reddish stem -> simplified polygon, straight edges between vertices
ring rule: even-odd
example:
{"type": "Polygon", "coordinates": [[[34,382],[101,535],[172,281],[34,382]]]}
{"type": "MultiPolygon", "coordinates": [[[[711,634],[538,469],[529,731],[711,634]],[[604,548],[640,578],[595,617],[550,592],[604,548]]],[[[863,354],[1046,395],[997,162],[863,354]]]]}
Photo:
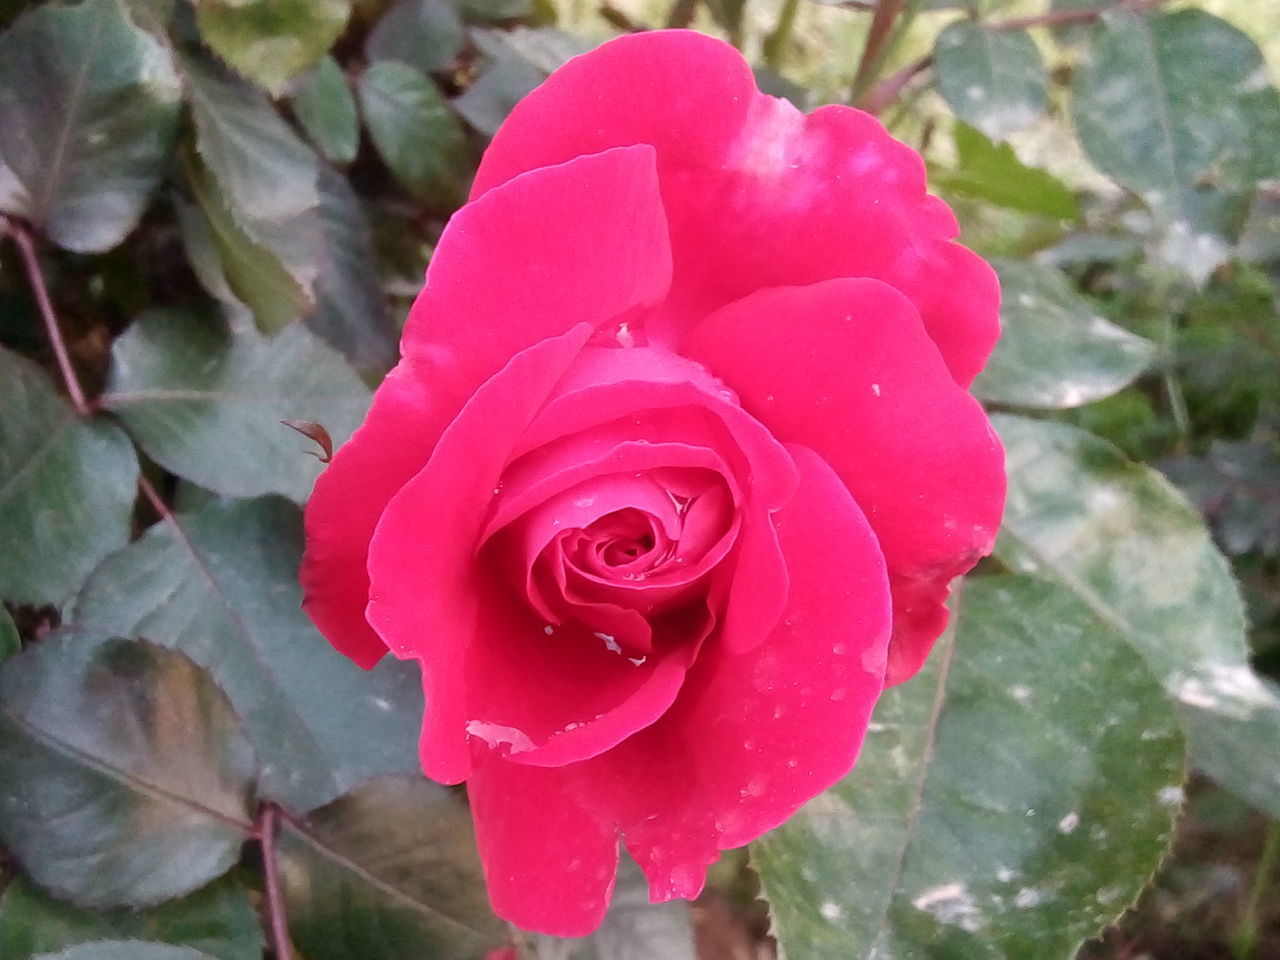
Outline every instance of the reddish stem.
{"type": "Polygon", "coordinates": [[[261,808],[258,828],[264,868],[266,905],[274,952],[277,960],[293,960],[293,953],[287,927],[287,921],[276,857],[276,838],[280,809],[275,803],[267,802],[261,808]]]}
{"type": "Polygon", "coordinates": [[[854,91],[860,90],[868,82],[879,63],[894,26],[903,10],[905,0],[880,0],[874,11],[866,43],[854,79],[854,91]]]}
{"type": "Polygon", "coordinates": [[[16,219],[0,217],[0,231],[12,237],[19,251],[28,280],[36,300],[68,394],[77,413],[82,416],[89,416],[92,412],[70,358],[40,266],[34,241],[27,229],[16,219]]]}
{"type": "Polygon", "coordinates": [[[873,114],[878,114],[895,100],[909,83],[932,66],[934,57],[930,54],[925,56],[896,72],[875,85],[856,103],[859,108],[873,114]]]}

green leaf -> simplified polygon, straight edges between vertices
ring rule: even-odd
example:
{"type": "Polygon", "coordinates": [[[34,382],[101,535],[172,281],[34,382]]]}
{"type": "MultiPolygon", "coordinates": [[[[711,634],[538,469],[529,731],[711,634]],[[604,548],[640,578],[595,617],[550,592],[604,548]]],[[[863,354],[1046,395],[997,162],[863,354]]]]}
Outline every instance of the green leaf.
{"type": "Polygon", "coordinates": [[[358,196],[343,175],[327,168],[321,172],[321,273],[316,286],[317,306],[304,320],[310,330],[343,355],[358,372],[378,381],[398,358],[398,334],[382,287],[371,229],[358,196]]]}
{"type": "Polygon", "coordinates": [[[973,21],[963,20],[950,25],[938,35],[934,49],[936,87],[956,115],[993,139],[1001,139],[1010,133],[1030,125],[1043,114],[1047,103],[1047,73],[1038,48],[1026,30],[991,30],[973,21]]]}
{"type": "Polygon", "coordinates": [[[1280,688],[1256,675],[1249,666],[1243,606],[1227,561],[1214,546],[1198,512],[1157,472],[1128,462],[1113,446],[1083,431],[1067,426],[1002,415],[994,421],[1008,453],[1010,492],[997,554],[1009,566],[1054,582],[1073,593],[1145,660],[1171,697],[1188,737],[1193,762],[1234,794],[1280,816],[1280,688]]]}
{"type": "Polygon", "coordinates": [[[211,230],[231,289],[252,309],[261,329],[274,331],[314,306],[314,287],[320,274],[319,159],[287,126],[261,92],[199,60],[187,56],[182,60],[196,132],[195,146],[203,165],[187,157],[188,180],[211,230]]]}
{"type": "Polygon", "coordinates": [[[17,652],[21,649],[21,640],[17,628],[7,610],[0,606],[0,661],[17,652]]]}
{"type": "Polygon", "coordinates": [[[1068,408],[1094,402],[1120,391],[1147,369],[1155,354],[1154,344],[1113,324],[1100,315],[1093,304],[1075,291],[1059,270],[1027,261],[1004,259],[993,261],[1002,284],[1001,338],[985,370],[974,383],[974,394],[989,402],[1037,408],[1068,408]]]}
{"type": "Polygon", "coordinates": [[[341,68],[332,57],[323,56],[314,69],[301,80],[292,98],[292,107],[296,118],[312,141],[323,155],[335,163],[348,164],[355,160],[360,140],[359,122],[355,101],[341,68]]]}
{"type": "Polygon", "coordinates": [[[787,824],[753,844],[753,860],[771,905],[775,936],[788,955],[813,960],[923,956],[955,958],[1028,957],[1069,960],[1080,944],[1118,916],[1134,900],[1166,851],[1181,798],[1183,743],[1173,713],[1141,660],[1069,590],[1025,577],[995,576],[970,580],[959,597],[953,636],[945,636],[917,678],[886,691],[877,708],[858,764],[848,777],[806,806],[787,824]]]}
{"type": "Polygon", "coordinates": [[[102,252],[120,243],[138,222],[171,152],[181,97],[180,82],[164,45],[128,21],[118,0],[84,0],[73,7],[48,4],[22,15],[0,39],[0,209],[27,218],[59,246],[79,252],[102,252]]]}
{"type": "Polygon", "coordinates": [[[1105,15],[1084,53],[1073,84],[1073,113],[1080,140],[1091,161],[1102,171],[1141,197],[1163,220],[1162,258],[1201,280],[1228,256],[1229,242],[1237,235],[1259,178],[1276,175],[1280,154],[1280,96],[1267,82],[1266,65],[1250,38],[1225,22],[1197,9],[1146,18],[1118,9],[1105,15]]]}
{"type": "Polygon", "coordinates": [[[564,939],[534,933],[529,939],[537,960],[683,960],[696,960],[693,926],[689,902],[681,900],[655,904],[649,902],[649,885],[643,873],[631,858],[624,854],[620,860],[618,875],[608,913],[598,930],[584,938],[564,939]]]}
{"type": "Polygon", "coordinates": [[[391,660],[366,673],[330,647],[301,610],[297,573],[303,541],[299,510],[280,498],[218,502],[152,527],[142,538],[108,558],[88,581],[74,608],[75,620],[120,633],[137,633],[187,654],[210,670],[244,721],[262,762],[261,792],[293,809],[307,809],[329,800],[370,776],[418,769],[417,745],[423,705],[415,666],[391,660]]]}
{"type": "Polygon", "coordinates": [[[187,894],[230,869],[250,828],[249,799],[255,772],[254,753],[222,691],[189,658],[143,641],[98,639],[98,635],[64,629],[0,664],[0,819],[0,836],[35,882],[53,894],[86,906],[146,905],[187,894]]]}
{"type": "Polygon", "coordinates": [[[279,96],[291,78],[317,61],[342,33],[351,12],[350,0],[201,0],[195,6],[197,23],[201,34],[210,47],[241,74],[279,96]]]}
{"type": "Polygon", "coordinates": [[[80,417],[56,391],[41,369],[19,356],[0,348],[0,445],[0,529],[11,548],[0,550],[0,597],[19,603],[58,603],[74,593],[100,559],[128,541],[138,475],[137,457],[127,437],[114,423],[80,417]]]}
{"type": "Polygon", "coordinates": [[[944,193],[977,198],[1000,207],[1067,220],[1080,220],[1080,211],[1074,195],[1068,187],[1048,172],[1023,165],[1018,159],[1010,145],[994,143],[977,130],[958,121],[953,128],[958,163],[955,169],[930,167],[930,183],[944,193]]]}
{"type": "MultiPolygon", "coordinates": [[[[199,211],[179,205],[179,215],[189,259],[203,285],[228,308],[228,316],[236,317],[245,310],[263,332],[276,332],[314,308],[314,286],[319,274],[318,228],[313,210],[299,216],[304,227],[296,232],[271,230],[269,234],[276,243],[275,249],[255,239],[236,218],[208,168],[195,157],[186,156],[187,181],[195,197],[199,211]]],[[[257,229],[258,236],[268,236],[265,230],[257,229]]]]}
{"type": "Polygon", "coordinates": [[[465,805],[448,790],[414,775],[376,780],[308,816],[303,822],[283,825],[279,841],[285,901],[292,939],[309,960],[401,960],[406,957],[477,958],[503,938],[503,927],[490,912],[470,818],[465,805]]]}
{"type": "Polygon", "coordinates": [[[146,453],[169,471],[223,495],[241,497],[278,493],[304,503],[323,465],[308,455],[296,434],[280,424],[283,419],[300,419],[323,423],[337,446],[346,440],[362,420],[370,401],[369,390],[339,356],[301,326],[291,326],[270,340],[251,329],[232,333],[211,317],[175,310],[145,313],[112,344],[112,372],[100,403],[120,418],[146,453]]]}
{"type": "Polygon", "coordinates": [[[261,960],[264,945],[261,926],[242,875],[233,872],[188,896],[144,911],[121,909],[100,912],[88,911],[51,898],[20,878],[15,878],[0,897],[0,955],[7,960],[29,960],[37,954],[53,952],[75,944],[104,939],[128,939],[155,940],[201,950],[217,960],[261,960]]]}
{"type": "Polygon", "coordinates": [[[460,96],[453,101],[454,108],[474,129],[487,136],[493,136],[516,104],[546,78],[546,74],[524,61],[513,56],[507,56],[498,60],[488,69],[460,96]]]}
{"type": "Polygon", "coordinates": [[[457,118],[435,84],[418,70],[398,61],[382,61],[371,64],[361,78],[358,93],[367,127],[379,154],[400,183],[417,199],[439,209],[450,209],[462,201],[471,165],[463,130],[457,118]]]}
{"type": "Polygon", "coordinates": [[[106,940],[76,945],[56,953],[42,954],[35,960],[215,960],[209,955],[189,947],[132,940],[106,940]]]}
{"type": "Polygon", "coordinates": [[[377,23],[366,39],[365,54],[368,61],[399,61],[427,73],[441,70],[455,60],[465,44],[465,34],[462,20],[452,4],[441,0],[397,0],[377,23]]]}

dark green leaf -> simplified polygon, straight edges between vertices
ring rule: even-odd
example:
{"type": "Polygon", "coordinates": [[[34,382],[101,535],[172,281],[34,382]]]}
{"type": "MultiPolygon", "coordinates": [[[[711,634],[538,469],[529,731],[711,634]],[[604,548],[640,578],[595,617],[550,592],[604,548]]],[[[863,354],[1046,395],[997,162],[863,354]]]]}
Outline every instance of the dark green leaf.
{"type": "Polygon", "coordinates": [[[72,6],[46,4],[21,16],[0,40],[0,209],[29,219],[58,245],[79,252],[100,252],[115,246],[133,229],[145,207],[171,151],[181,97],[180,83],[165,46],[127,20],[118,0],[87,0],[72,6]]]}
{"type": "Polygon", "coordinates": [[[377,23],[366,39],[365,50],[366,58],[371,61],[398,61],[409,65],[424,73],[441,70],[457,57],[465,42],[463,23],[453,5],[443,0],[397,0],[377,23]]]}
{"type": "Polygon", "coordinates": [[[399,181],[415,198],[441,209],[450,209],[464,198],[470,163],[464,133],[457,118],[435,84],[418,70],[398,61],[381,61],[372,64],[360,79],[359,96],[368,130],[381,157],[399,181]]]}
{"type": "Polygon", "coordinates": [[[999,415],[995,421],[1008,453],[1010,492],[997,555],[1013,568],[1060,584],[1075,595],[1143,658],[1165,687],[1187,732],[1193,762],[1238,796],[1280,816],[1280,689],[1256,675],[1248,665],[1243,606],[1226,560],[1214,546],[1200,516],[1163,477],[1150,469],[1127,462],[1115,448],[1086,432],[1063,425],[999,415]]]}
{"type": "Polygon", "coordinates": [[[973,580],[964,586],[954,627],[915,679],[886,691],[877,708],[856,769],[837,786],[808,804],[789,823],[753,844],[753,858],[771,906],[775,934],[788,955],[813,960],[897,957],[995,958],[1070,959],[1082,942],[1116,917],[1134,900],[1166,850],[1182,795],[1183,741],[1164,695],[1141,661],[1090,608],[1062,587],[1023,577],[999,576],[973,580]]]}
{"type": "Polygon", "coordinates": [[[314,63],[341,34],[350,14],[350,0],[201,0],[196,5],[196,18],[202,36],[212,49],[241,74],[278,96],[291,78],[314,63]]]}
{"type": "Polygon", "coordinates": [[[21,640],[17,628],[7,610],[0,606],[0,661],[17,652],[21,649],[21,640]]]}
{"type": "Polygon", "coordinates": [[[242,498],[277,492],[304,503],[321,468],[297,436],[280,423],[286,418],[321,422],[339,447],[360,423],[371,399],[368,389],[342,360],[302,326],[292,326],[270,340],[251,329],[232,334],[214,319],[198,314],[174,310],[143,314],[112,346],[113,371],[100,403],[118,415],[148,455],[174,473],[218,493],[242,498]]]}
{"type": "Polygon", "coordinates": [[[1068,220],[1079,220],[1080,213],[1075,197],[1068,187],[1048,172],[1023,165],[1009,144],[995,144],[974,128],[958,122],[953,129],[958,161],[954,169],[931,167],[930,182],[944,194],[955,194],[977,198],[1001,207],[1068,220]]]}
{"type": "MultiPolygon", "coordinates": [[[[193,157],[191,163],[192,181],[199,180],[210,192],[205,201],[212,204],[213,216],[207,219],[203,211],[175,194],[172,198],[184,249],[188,262],[201,285],[219,304],[229,324],[235,329],[247,328],[255,324],[254,312],[232,291],[223,263],[224,251],[233,253],[241,248],[230,242],[237,239],[244,249],[257,249],[231,221],[229,215],[213,193],[216,189],[206,169],[193,157]],[[221,238],[215,232],[215,225],[224,232],[221,238]]],[[[293,317],[305,307],[305,299],[296,285],[282,268],[277,276],[279,293],[290,306],[281,311],[293,317]]]]}
{"type": "Polygon", "coordinates": [[[325,55],[318,63],[315,68],[300,81],[292,99],[292,106],[295,116],[312,141],[323,155],[335,163],[348,164],[355,159],[359,145],[360,130],[355,101],[341,68],[332,57],[325,55]]]}
{"type": "Polygon", "coordinates": [[[55,391],[47,376],[33,363],[0,348],[0,448],[0,525],[6,546],[0,553],[0,597],[19,603],[57,603],[71,596],[102,557],[128,540],[138,475],[137,459],[129,440],[116,425],[102,420],[81,418],[55,391]]]}
{"type": "Polygon", "coordinates": [[[79,944],[58,952],[40,955],[36,960],[215,960],[207,954],[189,947],[132,940],[114,940],[79,944]]]}
{"type": "Polygon", "coordinates": [[[591,45],[582,38],[558,29],[521,27],[511,30],[475,29],[470,32],[476,45],[486,56],[499,60],[513,56],[527,63],[544,74],[549,74],[571,59],[591,49],[591,45]]]}
{"type": "Polygon", "coordinates": [[[531,0],[456,0],[456,5],[464,19],[471,23],[490,23],[526,19],[534,15],[534,9],[531,0]]]}
{"type": "Polygon", "coordinates": [[[110,938],[154,940],[201,950],[217,960],[261,960],[263,947],[262,929],[243,878],[234,872],[184,898],[142,911],[122,909],[94,912],[53,899],[19,878],[8,885],[0,899],[0,956],[7,960],[30,960],[36,954],[51,952],[79,943],[110,938]]]}
{"type": "Polygon", "coordinates": [[[996,403],[1039,408],[1068,408],[1096,401],[1122,390],[1146,369],[1155,355],[1154,344],[1113,324],[1100,315],[1093,304],[1075,291],[1058,270],[1026,261],[1005,259],[993,262],[1001,279],[1001,338],[986,368],[974,384],[974,392],[982,399],[996,403]]]}
{"type": "MultiPolygon", "coordinates": [[[[384,773],[419,769],[416,746],[423,705],[415,666],[390,661],[367,673],[330,648],[300,609],[301,593],[296,576],[302,548],[301,518],[296,507],[277,497],[248,501],[220,501],[152,528],[139,540],[108,558],[89,580],[75,607],[75,619],[121,633],[137,633],[186,653],[209,668],[245,722],[262,762],[261,791],[295,809],[306,809],[329,800],[364,779],[384,773]]],[[[306,442],[281,425],[280,430],[300,444],[306,442]]]]}
{"type": "Polygon", "coordinates": [[[1197,279],[1202,279],[1228,255],[1229,243],[1237,234],[1259,177],[1276,175],[1280,154],[1280,96],[1269,84],[1261,53],[1248,37],[1224,21],[1196,9],[1145,18],[1119,9],[1104,16],[1082,58],[1073,87],[1073,114],[1082,145],[1095,166],[1137,194],[1162,218],[1161,256],[1197,279]]]}
{"type": "Polygon", "coordinates": [[[359,198],[343,175],[326,168],[320,175],[321,197],[320,215],[322,227],[321,272],[316,288],[318,306],[304,320],[308,327],[328,344],[341,352],[356,370],[371,378],[379,379],[396,360],[398,336],[382,287],[370,228],[359,198]]]}
{"type": "Polygon", "coordinates": [[[965,20],[951,24],[938,35],[934,50],[937,88],[956,115],[993,139],[1001,139],[1008,134],[1029,125],[1042,115],[1047,103],[1047,72],[1036,44],[1025,30],[992,30],[972,21],[965,20]]]}
{"type": "Polygon", "coordinates": [[[291,937],[310,960],[401,960],[409,956],[428,956],[442,960],[477,958],[503,938],[503,927],[490,912],[468,811],[458,798],[444,788],[414,776],[378,779],[308,816],[302,824],[284,826],[278,844],[291,937]]]}
{"type": "Polygon", "coordinates": [[[599,929],[586,938],[564,939],[534,934],[531,939],[536,960],[676,960],[696,960],[692,920],[688,902],[679,900],[656,904],[649,903],[649,885],[641,870],[629,856],[621,856],[617,880],[608,913],[599,929]]]}
{"type": "Polygon", "coordinates": [[[146,905],[190,893],[233,866],[250,825],[249,800],[255,769],[254,753],[222,691],[189,658],[143,641],[98,640],[96,635],[66,629],[0,663],[0,837],[40,887],[85,906],[146,905]]]}

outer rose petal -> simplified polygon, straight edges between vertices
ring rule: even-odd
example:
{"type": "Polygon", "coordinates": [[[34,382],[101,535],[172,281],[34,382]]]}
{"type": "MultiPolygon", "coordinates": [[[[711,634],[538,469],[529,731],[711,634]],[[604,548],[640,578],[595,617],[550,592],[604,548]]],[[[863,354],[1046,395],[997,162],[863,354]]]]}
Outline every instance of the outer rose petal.
{"type": "Polygon", "coordinates": [[[785,820],[800,805],[843,776],[853,764],[880,688],[891,618],[884,564],[871,529],[841,482],[816,454],[802,447],[790,447],[802,479],[798,493],[775,517],[792,585],[784,618],[765,643],[738,655],[713,640],[703,652],[676,704],[660,721],[593,760],[532,774],[500,759],[478,766],[470,783],[478,837],[496,910],[517,925],[568,936],[588,933],[599,923],[605,888],[600,874],[616,864],[615,830],[621,826],[628,849],[648,874],[654,900],[695,896],[717,851],[746,843],[785,820]]]}
{"type": "Polygon", "coordinates": [[[924,163],[912,149],[893,139],[873,117],[848,107],[824,107],[806,117],[788,102],[759,93],[746,61],[726,43],[689,31],[656,31],[619,38],[569,62],[517,105],[485,154],[471,194],[476,198],[522,172],[622,144],[648,143],[657,149],[662,194],[670,218],[675,271],[672,299],[665,316],[667,340],[678,347],[685,321],[765,286],[799,285],[842,276],[869,276],[885,280],[911,297],[956,380],[966,387],[981,369],[998,336],[998,289],[993,272],[980,258],[950,243],[958,228],[946,205],[925,193],[924,163]]]}
{"type": "Polygon", "coordinates": [[[909,300],[875,279],[840,279],[804,287],[763,290],[712,314],[696,329],[688,347],[691,355],[712,367],[740,396],[744,407],[781,438],[810,445],[827,459],[865,512],[883,547],[895,596],[895,627],[888,683],[904,681],[917,669],[945,624],[948,583],[990,552],[1003,510],[1005,487],[1003,451],[978,403],[951,379],[909,300]]]}
{"type": "Polygon", "coordinates": [[[564,769],[531,767],[492,758],[477,767],[467,786],[490,900],[498,915],[520,927],[557,936],[582,936],[598,927],[608,907],[618,865],[617,827],[597,807],[565,790],[564,769]]]}
{"type": "Polygon", "coordinates": [[[466,715],[463,667],[466,650],[474,637],[480,591],[474,553],[494,487],[518,437],[591,334],[590,326],[581,324],[562,336],[546,340],[522,352],[478,390],[441,438],[426,466],[394,495],[383,513],[369,547],[368,568],[371,585],[366,616],[386,644],[399,656],[421,658],[427,714],[423,726],[421,757],[426,775],[443,783],[458,783],[470,773],[470,755],[465,738],[466,715]]]}
{"type": "Polygon", "coordinates": [[[365,668],[374,666],[386,649],[364,618],[369,586],[365,560],[373,530],[391,496],[425,465],[445,428],[480,384],[523,348],[584,322],[594,327],[654,303],[666,293],[670,278],[670,251],[650,147],[634,147],[581,158],[523,176],[457,212],[444,231],[405,330],[402,362],[379,387],[366,422],[338,452],[317,483],[306,511],[307,545],[301,573],[307,613],[333,645],[365,668]]]}

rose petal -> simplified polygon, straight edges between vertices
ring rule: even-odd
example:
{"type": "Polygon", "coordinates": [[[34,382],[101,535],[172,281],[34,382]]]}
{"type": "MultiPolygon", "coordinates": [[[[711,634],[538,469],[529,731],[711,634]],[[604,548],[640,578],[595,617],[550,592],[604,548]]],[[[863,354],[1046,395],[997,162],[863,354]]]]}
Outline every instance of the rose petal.
{"type": "Polygon", "coordinates": [[[580,324],[565,334],[543,341],[518,354],[476,392],[442,436],[426,466],[402,487],[386,506],[369,546],[368,569],[371,583],[366,618],[396,655],[421,659],[427,712],[424,721],[420,755],[429,778],[452,784],[467,778],[471,762],[464,735],[467,720],[462,674],[465,652],[474,637],[481,586],[474,556],[484,518],[499,477],[520,434],[590,335],[590,325],[580,324]]]}
{"type": "Polygon", "coordinates": [[[802,483],[794,499],[775,517],[792,584],[785,616],[768,640],[747,653],[735,654],[716,641],[706,647],[673,708],[659,722],[591,761],[543,772],[541,780],[522,779],[500,761],[480,767],[471,787],[484,797],[474,809],[482,854],[490,872],[517,879],[494,894],[494,907],[509,921],[539,929],[563,920],[562,935],[588,932],[599,915],[546,904],[546,888],[580,888],[574,861],[592,871],[613,863],[615,823],[621,825],[628,849],[648,874],[653,899],[696,896],[718,851],[746,843],[785,820],[798,806],[843,776],[854,762],[879,691],[890,624],[889,601],[883,561],[867,522],[839,479],[811,450],[792,447],[802,483]],[[573,847],[568,852],[552,841],[566,808],[573,809],[573,847]]]}
{"type": "Polygon", "coordinates": [[[891,683],[900,682],[916,670],[947,620],[944,602],[950,581],[991,551],[1002,512],[1005,487],[1002,449],[978,403],[951,379],[907,298],[875,280],[843,279],[803,287],[763,290],[708,317],[689,341],[690,354],[711,366],[738,392],[744,405],[779,437],[810,446],[824,456],[846,484],[872,524],[884,550],[899,616],[895,626],[891,683]]]}
{"type": "Polygon", "coordinates": [[[956,222],[943,203],[926,194],[923,162],[913,150],[890,137],[875,118],[847,107],[823,107],[807,117],[787,102],[759,93],[747,64],[730,45],[696,33],[656,31],[619,38],[564,66],[515,108],[484,156],[472,193],[476,198],[520,173],[621,144],[647,143],[657,148],[662,195],[670,217],[675,275],[666,336],[678,347],[688,320],[763,286],[805,284],[842,276],[874,276],[902,289],[914,301],[956,380],[966,387],[981,369],[998,335],[998,288],[992,271],[982,260],[948,242],[957,234],[956,222]]]}
{"type": "Polygon", "coordinates": [[[562,937],[583,936],[594,930],[603,919],[612,892],[618,864],[617,828],[590,806],[567,793],[559,770],[525,766],[493,758],[478,765],[467,787],[490,899],[498,915],[522,928],[562,937]]]}
{"type": "Polygon", "coordinates": [[[374,666],[386,649],[364,619],[369,590],[365,558],[375,526],[392,495],[425,465],[443,431],[477,387],[522,348],[567,330],[580,320],[595,327],[661,299],[670,281],[670,256],[665,219],[657,191],[652,149],[633,147],[577,159],[523,176],[457,212],[441,236],[424,288],[409,318],[402,347],[406,357],[377,390],[367,421],[339,451],[317,482],[306,511],[307,547],[301,570],[305,610],[333,645],[365,668],[374,666]]]}

